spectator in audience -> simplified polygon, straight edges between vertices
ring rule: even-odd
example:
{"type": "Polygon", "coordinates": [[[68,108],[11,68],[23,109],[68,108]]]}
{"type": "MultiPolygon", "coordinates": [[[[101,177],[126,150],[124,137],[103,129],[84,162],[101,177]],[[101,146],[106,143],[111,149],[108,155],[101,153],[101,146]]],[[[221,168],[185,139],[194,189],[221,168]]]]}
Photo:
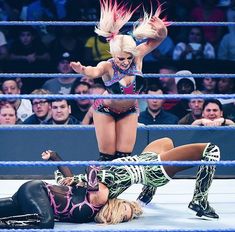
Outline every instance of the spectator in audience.
{"type": "Polygon", "coordinates": [[[58,20],[64,20],[66,16],[66,5],[68,1],[69,0],[61,0],[63,1],[59,0],[54,0],[54,6],[55,4],[57,14],[58,20]]]}
{"type": "Polygon", "coordinates": [[[56,37],[56,39],[52,41],[50,45],[49,44],[51,56],[53,57],[53,61],[56,65],[57,67],[58,61],[61,57],[61,53],[62,54],[67,52],[73,60],[79,60],[83,61],[84,59],[84,42],[83,44],[81,37],[80,39],[79,27],[67,26],[60,26],[62,27],[57,27],[55,31],[56,37]]]}
{"type": "MultiPolygon", "coordinates": [[[[32,109],[34,113],[23,122],[23,124],[42,124],[46,121],[50,119],[51,115],[50,109],[50,105],[48,100],[43,98],[39,98],[41,99],[31,99],[32,109]]],[[[49,94],[51,93],[47,90],[41,89],[36,89],[30,94],[35,95],[42,95],[49,94]]]]}
{"type": "MultiPolygon", "coordinates": [[[[103,85],[99,83],[95,83],[97,84],[93,84],[90,88],[89,93],[92,94],[96,94],[94,95],[98,94],[96,95],[103,94],[105,92],[105,88],[104,85],[103,85]]],[[[93,124],[93,116],[94,108],[91,106],[88,111],[84,117],[82,121],[82,124],[86,125],[93,124]]],[[[94,100],[91,100],[91,102],[94,102],[94,100]]]]}
{"type": "MultiPolygon", "coordinates": [[[[230,0],[230,3],[227,9],[226,15],[228,23],[229,22],[234,22],[235,20],[235,0],[230,0]]],[[[229,29],[230,31],[233,30],[234,32],[235,28],[234,30],[234,25],[229,25],[229,29]]]]}
{"type": "MultiPolygon", "coordinates": [[[[16,109],[17,113],[17,117],[22,121],[23,121],[31,115],[32,115],[32,106],[30,100],[26,99],[8,99],[7,101],[11,103],[16,109]]],[[[4,79],[2,83],[2,92],[5,94],[21,94],[21,88],[20,90],[19,84],[16,79],[12,78],[6,78],[8,79],[4,79]]]]}
{"type": "Polygon", "coordinates": [[[85,44],[85,59],[88,63],[91,62],[98,62],[104,60],[106,60],[112,57],[109,51],[110,50],[109,45],[109,44],[106,39],[106,38],[99,36],[96,34],[97,35],[90,36],[87,40],[85,44]]]}
{"type": "MultiPolygon", "coordinates": [[[[184,116],[184,117],[179,120],[178,124],[182,124],[191,125],[195,120],[200,119],[201,119],[202,115],[202,109],[204,101],[205,100],[198,98],[194,98],[196,99],[190,99],[188,104],[189,106],[190,112],[184,116]]],[[[195,94],[194,95],[198,94],[202,94],[203,93],[197,90],[196,90],[191,93],[191,94],[195,94]]]]}
{"type": "Polygon", "coordinates": [[[0,21],[7,21],[8,19],[8,9],[7,11],[8,7],[6,3],[4,2],[6,1],[0,1],[0,21]]]}
{"type": "Polygon", "coordinates": [[[217,80],[213,78],[207,77],[206,77],[202,79],[201,88],[201,92],[204,94],[215,94],[216,92],[217,80]]]}
{"type": "Polygon", "coordinates": [[[23,6],[20,17],[22,21],[23,20],[26,21],[26,20],[31,21],[44,21],[57,20],[57,13],[55,5],[53,0],[33,0],[23,6]]]}
{"type": "Polygon", "coordinates": [[[67,15],[66,19],[68,20],[87,21],[98,21],[98,17],[99,13],[98,11],[99,7],[99,1],[95,0],[88,0],[90,1],[85,0],[73,1],[67,0],[67,15]]]}
{"type": "Polygon", "coordinates": [[[6,21],[15,20],[10,16],[12,16],[15,9],[14,9],[12,4],[10,4],[8,3],[13,1],[0,0],[0,21],[6,21]]]}
{"type": "Polygon", "coordinates": [[[218,92],[220,94],[234,94],[235,90],[235,80],[232,78],[220,78],[217,84],[218,92]]]}
{"type": "Polygon", "coordinates": [[[15,107],[8,103],[6,103],[0,106],[0,125],[13,125],[17,124],[17,116],[15,107]]]}
{"type": "MultiPolygon", "coordinates": [[[[178,94],[191,94],[196,88],[196,84],[195,79],[191,76],[192,74],[190,71],[186,70],[182,70],[180,71],[179,71],[175,74],[183,75],[187,75],[187,76],[175,78],[177,89],[178,94]]],[[[189,109],[188,103],[188,99],[180,99],[178,103],[169,110],[169,112],[175,115],[179,118],[181,118],[185,116],[188,113],[189,109]]]]}
{"type": "Polygon", "coordinates": [[[195,27],[195,26],[190,28],[187,40],[184,42],[179,42],[175,47],[173,53],[173,59],[176,60],[185,60],[204,59],[214,59],[215,57],[215,52],[214,48],[211,43],[207,42],[204,37],[204,33],[202,27],[195,27]]]}
{"type": "MultiPolygon", "coordinates": [[[[212,22],[224,22],[225,20],[225,16],[224,11],[216,6],[218,1],[216,0],[202,0],[204,1],[200,1],[200,5],[199,6],[194,8],[191,13],[191,19],[192,21],[201,22],[205,21],[212,22]]],[[[216,49],[218,44],[222,36],[223,30],[223,28],[218,26],[204,26],[201,28],[203,28],[205,36],[206,41],[210,42],[216,49]]]]}
{"type": "MultiPolygon", "coordinates": [[[[175,67],[171,66],[162,66],[159,70],[159,74],[162,74],[162,77],[159,78],[160,83],[164,94],[178,94],[177,87],[176,83],[175,78],[169,77],[164,77],[164,74],[176,74],[177,71],[175,67]]],[[[165,110],[169,110],[179,102],[179,100],[177,99],[166,99],[163,105],[163,109],[165,110]]]]}
{"type": "Polygon", "coordinates": [[[171,37],[167,36],[158,47],[154,49],[151,53],[148,54],[144,57],[144,61],[152,62],[155,61],[159,61],[171,59],[174,48],[174,43],[171,37]]]}
{"type": "MultiPolygon", "coordinates": [[[[55,78],[48,80],[43,84],[42,88],[47,90],[51,92],[53,94],[69,94],[71,89],[71,87],[76,78],[72,77],[58,77],[60,78],[55,78]]],[[[71,59],[73,59],[69,53],[68,52],[64,52],[60,57],[58,61],[57,69],[60,74],[67,74],[74,73],[71,67],[70,68],[70,63],[71,59]]]]}
{"type": "Polygon", "coordinates": [[[6,0],[1,0],[0,3],[0,13],[1,11],[0,17],[0,21],[16,21],[20,20],[20,14],[24,1],[6,0]]]}
{"type": "Polygon", "coordinates": [[[233,121],[234,123],[235,121],[235,101],[234,98],[232,103],[224,104],[223,106],[223,110],[225,117],[233,121]]]}
{"type": "Polygon", "coordinates": [[[222,60],[226,60],[235,61],[235,41],[234,39],[235,35],[235,31],[230,31],[229,33],[225,34],[220,42],[218,50],[218,59],[222,60]]]}
{"type": "Polygon", "coordinates": [[[223,117],[223,109],[222,105],[220,101],[216,99],[208,99],[207,101],[206,99],[203,105],[202,118],[200,119],[195,120],[192,124],[192,125],[207,126],[226,126],[235,125],[235,123],[231,120],[223,117]]]}
{"type": "Polygon", "coordinates": [[[94,79],[87,77],[89,76],[83,75],[80,80],[80,82],[86,82],[91,86],[93,86],[95,83],[94,79]]]}
{"type": "MultiPolygon", "coordinates": [[[[164,100],[162,99],[147,99],[147,107],[145,111],[141,112],[138,118],[138,122],[147,125],[152,125],[157,124],[155,125],[162,124],[177,124],[178,122],[178,117],[170,113],[163,110],[162,106],[164,102],[164,100]]],[[[163,93],[162,89],[158,86],[156,85],[150,85],[146,91],[146,94],[153,95],[162,95],[163,93]]]]}
{"type": "Polygon", "coordinates": [[[50,56],[49,53],[46,48],[41,41],[34,28],[30,26],[22,26],[24,27],[19,27],[18,29],[17,40],[13,41],[12,45],[10,49],[10,59],[13,63],[12,68],[16,71],[37,71],[45,70],[46,66],[50,60],[50,56]],[[18,67],[16,64],[17,61],[18,67]]]}
{"type": "Polygon", "coordinates": [[[0,29],[0,62],[1,62],[7,59],[8,57],[8,53],[7,42],[4,34],[0,29]]]}
{"type": "MultiPolygon", "coordinates": [[[[235,79],[231,78],[221,78],[218,80],[217,87],[218,94],[234,94],[235,92],[235,79]]],[[[234,101],[234,99],[233,98],[229,98],[225,99],[219,98],[220,102],[223,104],[230,103],[234,101]]]]}
{"type": "MultiPolygon", "coordinates": [[[[71,101],[71,110],[72,114],[77,120],[81,122],[88,111],[91,105],[91,101],[88,99],[77,99],[71,101]]],[[[78,79],[73,83],[70,94],[81,94],[81,95],[85,94],[89,94],[90,85],[86,82],[82,82],[78,79]]]]}
{"type": "Polygon", "coordinates": [[[190,71],[186,70],[181,70],[176,73],[178,75],[186,75],[182,77],[176,77],[175,80],[177,86],[177,90],[178,94],[191,94],[195,89],[196,91],[196,84],[195,80],[192,76],[192,73],[190,71]]]}
{"type": "MultiPolygon", "coordinates": [[[[235,29],[234,25],[229,25],[228,28],[228,33],[224,35],[221,41],[220,42],[218,50],[218,59],[225,60],[235,61],[235,42],[234,38],[235,34],[235,29]]],[[[228,6],[226,13],[228,23],[229,22],[235,22],[235,0],[231,0],[230,3],[229,8],[228,6]]]]}
{"type": "Polygon", "coordinates": [[[78,124],[80,123],[76,118],[71,115],[71,107],[69,101],[64,99],[62,100],[58,100],[52,100],[51,103],[51,118],[42,124],[52,124],[63,125],[67,124],[71,125],[78,124]]]}

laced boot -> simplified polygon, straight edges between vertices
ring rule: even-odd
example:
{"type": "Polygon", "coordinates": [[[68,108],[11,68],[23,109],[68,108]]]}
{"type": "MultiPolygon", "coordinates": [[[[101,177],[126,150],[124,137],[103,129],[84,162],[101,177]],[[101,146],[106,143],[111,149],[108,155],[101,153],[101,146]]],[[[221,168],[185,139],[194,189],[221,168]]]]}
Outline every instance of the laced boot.
{"type": "MultiPolygon", "coordinates": [[[[219,218],[218,214],[216,214],[214,209],[210,206],[208,200],[207,202],[208,196],[208,192],[212,182],[214,175],[216,167],[215,165],[209,165],[207,166],[203,165],[199,167],[196,179],[196,183],[193,198],[191,202],[189,203],[188,208],[196,212],[196,216],[209,218],[211,219],[215,219],[219,218]]],[[[206,147],[204,151],[202,156],[202,160],[207,161],[219,161],[220,159],[220,151],[218,147],[216,145],[209,143],[206,147]]]]}
{"type": "Polygon", "coordinates": [[[196,216],[201,217],[203,217],[213,219],[218,219],[219,217],[218,213],[217,215],[214,209],[210,206],[208,201],[206,200],[204,201],[191,201],[188,206],[188,208],[196,212],[196,216]]]}
{"type": "Polygon", "coordinates": [[[156,192],[156,190],[157,188],[150,186],[143,186],[142,191],[138,197],[137,200],[146,205],[151,201],[156,192]]]}

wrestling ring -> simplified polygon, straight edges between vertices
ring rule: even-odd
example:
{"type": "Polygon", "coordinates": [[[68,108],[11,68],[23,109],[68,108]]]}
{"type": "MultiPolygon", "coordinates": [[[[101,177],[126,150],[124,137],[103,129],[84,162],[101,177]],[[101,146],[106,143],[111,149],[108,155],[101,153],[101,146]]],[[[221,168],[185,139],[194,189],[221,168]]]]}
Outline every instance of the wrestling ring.
{"type": "MultiPolygon", "coordinates": [[[[216,232],[235,231],[235,184],[234,173],[235,159],[224,160],[222,155],[222,160],[214,164],[224,168],[232,168],[231,172],[228,177],[216,178],[213,183],[210,190],[210,203],[216,210],[221,217],[215,221],[198,219],[194,213],[188,210],[187,206],[191,199],[195,183],[195,179],[183,179],[177,178],[173,180],[168,184],[158,189],[151,203],[144,208],[144,214],[139,218],[130,222],[113,225],[102,225],[94,223],[75,224],[58,222],[53,230],[6,230],[9,231],[55,231],[59,232],[66,231],[86,231],[139,232],[181,232],[216,232]]],[[[8,154],[0,154],[0,169],[9,170],[13,168],[30,167],[55,166],[59,164],[65,164],[69,166],[86,166],[90,164],[103,165],[109,164],[109,162],[87,161],[53,162],[40,162],[39,156],[28,161],[21,161],[19,156],[16,161],[11,161],[15,155],[19,155],[25,149],[33,150],[36,144],[29,144],[21,150],[17,150],[24,143],[25,139],[29,139],[33,135],[37,138],[48,135],[52,138],[56,134],[55,140],[64,133],[77,133],[82,139],[90,131],[94,131],[94,126],[48,126],[16,125],[14,126],[0,126],[0,130],[1,138],[0,147],[4,149],[4,142],[12,137],[24,140],[20,142],[15,141],[13,146],[18,153],[8,154]]],[[[187,133],[191,134],[200,131],[204,134],[204,138],[210,139],[211,133],[219,133],[222,131],[230,135],[225,145],[232,148],[235,134],[234,135],[235,127],[206,127],[184,126],[140,126],[137,130],[147,134],[149,141],[160,131],[160,137],[166,136],[169,131],[178,131],[181,135],[187,133]]],[[[170,99],[209,98],[235,98],[235,94],[225,95],[193,95],[164,95],[160,96],[134,95],[110,95],[102,98],[114,98],[120,99],[127,98],[141,99],[156,98],[170,99]]],[[[21,184],[27,181],[27,174],[24,179],[1,179],[0,197],[4,197],[11,196],[21,184]]],[[[95,25],[95,22],[90,23],[78,22],[0,22],[1,26],[22,25],[69,25],[78,26],[95,25]]],[[[0,77],[42,78],[61,77],[61,75],[55,74],[39,74],[11,73],[7,74],[1,73],[0,77]]],[[[100,95],[43,95],[43,98],[52,99],[59,99],[63,98],[70,99],[95,99],[100,98],[100,95]]],[[[197,23],[191,22],[174,22],[172,26],[207,25],[218,25],[222,26],[235,25],[235,22],[216,22],[218,23],[206,22],[197,23]]],[[[136,199],[143,186],[135,185],[123,193],[120,198],[131,200],[136,199]]],[[[42,98],[42,95],[0,95],[0,99],[18,98],[23,99],[42,98]]],[[[222,77],[235,78],[235,74],[192,74],[192,77],[198,78],[208,76],[218,78],[222,77]]],[[[43,150],[52,143],[46,142],[47,138],[39,142],[43,146],[43,150]]],[[[146,74],[145,77],[159,77],[159,74],[146,74]]],[[[135,163],[135,165],[152,165],[156,163],[135,163]]],[[[185,75],[164,75],[164,77],[176,77],[185,75]]],[[[191,162],[189,163],[196,166],[203,163],[199,162],[191,162]]],[[[175,162],[161,162],[167,165],[173,165],[175,162]]],[[[188,162],[178,162],[177,165],[186,165],[188,162]]],[[[194,136],[185,136],[190,142],[194,136]]],[[[70,143],[67,145],[62,142],[61,147],[66,146],[71,147],[70,143]]],[[[221,139],[221,134],[214,139],[220,141],[221,139]]],[[[54,183],[55,181],[51,179],[46,182],[54,183]]],[[[58,144],[54,147],[57,148],[58,144]]],[[[73,75],[79,77],[79,75],[73,75]]]]}

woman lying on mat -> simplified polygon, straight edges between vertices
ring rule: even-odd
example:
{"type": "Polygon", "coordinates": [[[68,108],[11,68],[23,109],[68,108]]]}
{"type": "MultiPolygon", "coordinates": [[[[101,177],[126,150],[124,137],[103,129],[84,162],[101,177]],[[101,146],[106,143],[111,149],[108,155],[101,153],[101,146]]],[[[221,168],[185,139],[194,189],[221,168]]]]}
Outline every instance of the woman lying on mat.
{"type": "MultiPolygon", "coordinates": [[[[86,174],[73,175],[69,168],[61,166],[56,173],[56,181],[62,185],[52,185],[42,181],[35,180],[24,183],[12,197],[0,199],[0,227],[9,228],[53,228],[55,219],[64,222],[84,223],[85,222],[95,221],[101,223],[114,224],[130,220],[141,215],[142,211],[140,205],[135,201],[131,202],[115,198],[132,185],[140,183],[144,185],[156,188],[165,185],[177,173],[192,166],[164,166],[160,165],[146,166],[136,166],[132,165],[118,166],[111,165],[98,168],[93,167],[89,167],[86,174]],[[96,187],[98,182],[98,190],[96,187]]],[[[201,143],[184,145],[174,148],[172,140],[168,138],[163,138],[150,143],[141,154],[133,156],[116,159],[115,161],[123,162],[128,161],[187,161],[220,161],[220,150],[216,145],[209,143],[201,143]]],[[[196,185],[192,201],[189,204],[189,208],[195,211],[197,216],[215,219],[219,217],[207,201],[209,188],[212,182],[215,170],[215,165],[204,165],[199,167],[196,179],[196,185]]],[[[50,151],[46,151],[42,153],[42,159],[49,160],[58,161],[62,160],[57,153],[50,151]]]]}

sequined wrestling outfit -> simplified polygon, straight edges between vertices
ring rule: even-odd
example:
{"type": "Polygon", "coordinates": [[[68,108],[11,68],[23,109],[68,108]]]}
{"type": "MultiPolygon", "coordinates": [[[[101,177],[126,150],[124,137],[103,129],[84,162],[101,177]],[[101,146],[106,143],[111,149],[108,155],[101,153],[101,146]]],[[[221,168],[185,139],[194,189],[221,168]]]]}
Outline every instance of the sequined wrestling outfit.
{"type": "MultiPolygon", "coordinates": [[[[142,90],[144,86],[144,82],[143,75],[140,71],[137,70],[136,65],[133,61],[131,65],[127,70],[122,70],[118,68],[113,59],[111,59],[107,61],[112,64],[112,66],[114,73],[114,74],[111,80],[105,81],[104,82],[105,85],[108,92],[108,93],[113,94],[138,94],[142,90]],[[124,86],[121,82],[121,80],[126,76],[134,76],[133,80],[128,86],[124,86]]],[[[124,111],[119,111],[107,105],[105,105],[103,99],[96,99],[94,102],[93,107],[95,111],[106,114],[110,115],[117,120],[118,120],[124,117],[129,114],[133,113],[137,113],[138,108],[136,104],[124,111]]]]}

